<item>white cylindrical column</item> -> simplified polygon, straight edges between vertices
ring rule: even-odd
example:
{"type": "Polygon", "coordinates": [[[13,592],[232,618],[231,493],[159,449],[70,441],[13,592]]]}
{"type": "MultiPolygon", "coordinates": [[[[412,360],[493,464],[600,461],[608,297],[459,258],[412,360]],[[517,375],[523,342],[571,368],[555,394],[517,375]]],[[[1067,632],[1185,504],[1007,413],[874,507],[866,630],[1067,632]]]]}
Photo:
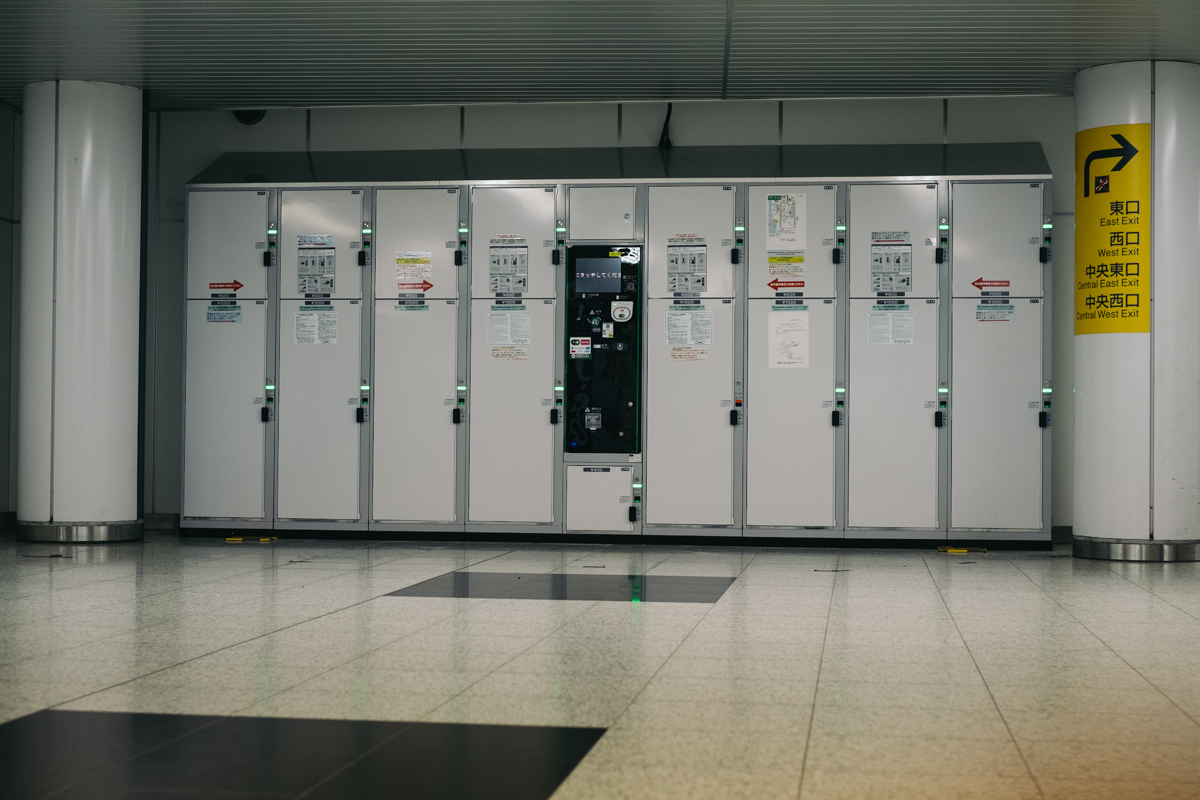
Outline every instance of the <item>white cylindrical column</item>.
{"type": "Polygon", "coordinates": [[[142,128],[142,91],[127,86],[79,81],[51,81],[27,85],[24,94],[23,228],[21,261],[17,513],[20,538],[38,541],[111,541],[142,537],[137,505],[138,384],[142,128]]]}
{"type": "Polygon", "coordinates": [[[1200,108],[1200,65],[1172,62],[1130,62],[1086,69],[1076,76],[1076,210],[1074,549],[1077,556],[1126,560],[1197,560],[1200,537],[1200,295],[1200,108]]]}

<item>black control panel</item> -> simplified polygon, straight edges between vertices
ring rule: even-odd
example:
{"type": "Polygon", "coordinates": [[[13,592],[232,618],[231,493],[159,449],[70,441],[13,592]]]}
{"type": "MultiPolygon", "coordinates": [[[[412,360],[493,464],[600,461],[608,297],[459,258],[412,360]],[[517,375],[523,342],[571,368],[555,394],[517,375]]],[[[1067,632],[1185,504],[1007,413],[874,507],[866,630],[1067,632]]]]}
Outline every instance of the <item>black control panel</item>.
{"type": "Polygon", "coordinates": [[[638,246],[576,245],[567,247],[568,281],[566,375],[564,406],[564,450],[569,453],[640,453],[640,298],[643,248],[638,246]]]}

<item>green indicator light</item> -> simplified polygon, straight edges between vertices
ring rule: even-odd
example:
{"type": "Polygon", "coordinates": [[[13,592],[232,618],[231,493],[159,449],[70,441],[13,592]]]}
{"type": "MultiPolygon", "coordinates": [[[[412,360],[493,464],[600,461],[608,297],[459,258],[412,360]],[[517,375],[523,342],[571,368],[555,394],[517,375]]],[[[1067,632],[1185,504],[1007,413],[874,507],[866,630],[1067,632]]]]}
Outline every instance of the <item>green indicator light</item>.
{"type": "Polygon", "coordinates": [[[371,387],[368,385],[360,385],[360,390],[362,391],[366,391],[370,390],[371,387]]]}
{"type": "Polygon", "coordinates": [[[837,225],[836,227],[835,225],[835,230],[840,231],[845,231],[848,227],[844,225],[837,225]]]}
{"type": "Polygon", "coordinates": [[[556,232],[565,232],[567,228],[563,227],[556,227],[556,232]]]}
{"type": "Polygon", "coordinates": [[[559,392],[564,391],[564,387],[562,386],[555,386],[553,391],[559,392]]]}
{"type": "Polygon", "coordinates": [[[843,393],[847,390],[844,388],[836,388],[835,391],[837,393],[843,393]]]}
{"type": "Polygon", "coordinates": [[[465,227],[460,227],[458,230],[459,233],[465,233],[469,232],[469,229],[465,227]]]}
{"type": "Polygon", "coordinates": [[[639,483],[634,483],[633,485],[632,483],[632,488],[636,489],[640,489],[643,488],[643,484],[639,483]]]}
{"type": "Polygon", "coordinates": [[[1044,223],[1042,226],[1043,229],[1051,229],[1053,228],[1053,224],[1051,223],[1044,223]]]}
{"type": "Polygon", "coordinates": [[[738,232],[742,232],[746,230],[744,226],[735,226],[734,230],[738,232]]]}
{"type": "Polygon", "coordinates": [[[265,388],[267,390],[275,390],[275,385],[266,385],[265,388]]]}
{"type": "Polygon", "coordinates": [[[464,385],[459,385],[456,387],[457,391],[466,391],[467,387],[464,385]]]}
{"type": "Polygon", "coordinates": [[[949,229],[949,225],[945,224],[940,224],[939,226],[939,230],[947,230],[949,229]]]}
{"type": "Polygon", "coordinates": [[[948,393],[950,389],[946,388],[939,388],[938,391],[940,393],[948,393]]]}
{"type": "Polygon", "coordinates": [[[373,232],[371,228],[362,228],[362,233],[366,234],[370,234],[373,232]]]}
{"type": "Polygon", "coordinates": [[[267,233],[270,235],[274,235],[278,234],[278,230],[276,229],[268,229],[267,233]]]}
{"type": "Polygon", "coordinates": [[[1043,387],[1042,392],[1047,394],[1052,393],[1053,390],[1050,388],[1044,388],[1043,387]]]}

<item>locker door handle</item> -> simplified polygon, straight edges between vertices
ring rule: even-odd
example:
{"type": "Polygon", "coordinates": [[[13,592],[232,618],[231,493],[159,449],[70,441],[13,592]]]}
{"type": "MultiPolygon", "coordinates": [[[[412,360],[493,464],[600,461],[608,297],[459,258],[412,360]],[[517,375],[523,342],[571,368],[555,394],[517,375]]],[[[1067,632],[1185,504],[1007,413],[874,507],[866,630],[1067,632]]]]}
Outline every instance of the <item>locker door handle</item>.
{"type": "Polygon", "coordinates": [[[261,416],[260,414],[261,421],[265,423],[270,421],[270,408],[265,406],[261,410],[261,416]]]}
{"type": "Polygon", "coordinates": [[[936,411],[934,415],[934,425],[938,428],[943,427],[944,423],[944,412],[940,411],[936,411]]]}
{"type": "Polygon", "coordinates": [[[356,409],[356,423],[365,423],[365,410],[360,407],[356,409]]]}
{"type": "Polygon", "coordinates": [[[560,252],[557,248],[552,251],[552,265],[556,266],[560,264],[560,252]]]}
{"type": "Polygon", "coordinates": [[[455,250],[454,261],[455,266],[463,266],[463,252],[461,249],[455,250]]]}
{"type": "Polygon", "coordinates": [[[937,247],[935,250],[935,261],[938,265],[944,263],[945,259],[945,248],[941,247],[937,247]]]}
{"type": "Polygon", "coordinates": [[[358,261],[358,266],[367,266],[367,254],[365,250],[359,250],[357,255],[358,261]]]}
{"type": "Polygon", "coordinates": [[[1050,427],[1051,420],[1050,417],[1050,412],[1042,411],[1039,414],[1039,428],[1046,428],[1050,427]]]}
{"type": "Polygon", "coordinates": [[[836,247],[832,249],[832,264],[840,264],[842,260],[842,252],[841,248],[836,247]]]}
{"type": "Polygon", "coordinates": [[[1044,246],[1039,248],[1039,262],[1044,264],[1049,262],[1049,248],[1044,246]]]}
{"type": "Polygon", "coordinates": [[[739,248],[731,248],[731,263],[736,265],[740,263],[740,252],[739,248]]]}
{"type": "Polygon", "coordinates": [[[832,420],[831,418],[832,426],[838,427],[842,425],[841,410],[833,410],[832,413],[832,420]]]}
{"type": "Polygon", "coordinates": [[[271,252],[268,250],[263,252],[263,259],[262,259],[264,267],[270,267],[272,259],[271,256],[271,252]]]}
{"type": "Polygon", "coordinates": [[[452,411],[452,420],[453,424],[461,424],[461,410],[458,408],[454,408],[452,411]]]}
{"type": "Polygon", "coordinates": [[[638,521],[639,517],[639,510],[637,506],[629,506],[629,522],[633,523],[638,521]]]}
{"type": "Polygon", "coordinates": [[[557,425],[559,421],[559,413],[558,409],[550,409],[550,424],[557,425]]]}
{"type": "Polygon", "coordinates": [[[734,426],[739,425],[739,412],[736,408],[730,410],[730,424],[734,426]]]}

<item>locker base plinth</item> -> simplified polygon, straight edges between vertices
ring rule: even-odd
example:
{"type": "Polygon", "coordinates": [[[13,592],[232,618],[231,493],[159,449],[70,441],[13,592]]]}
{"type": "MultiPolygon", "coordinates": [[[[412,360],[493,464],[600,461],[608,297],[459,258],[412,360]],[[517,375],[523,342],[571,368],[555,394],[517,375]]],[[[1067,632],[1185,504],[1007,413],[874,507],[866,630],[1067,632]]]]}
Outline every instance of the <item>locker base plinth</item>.
{"type": "Polygon", "coordinates": [[[17,522],[17,537],[19,541],[70,544],[74,543],[85,544],[115,542],[131,542],[143,540],[143,520],[124,522],[51,523],[17,522]]]}
{"type": "Polygon", "coordinates": [[[1109,539],[1075,536],[1073,544],[1073,556],[1080,558],[1120,561],[1141,562],[1187,562],[1200,560],[1200,540],[1147,540],[1109,539]]]}

